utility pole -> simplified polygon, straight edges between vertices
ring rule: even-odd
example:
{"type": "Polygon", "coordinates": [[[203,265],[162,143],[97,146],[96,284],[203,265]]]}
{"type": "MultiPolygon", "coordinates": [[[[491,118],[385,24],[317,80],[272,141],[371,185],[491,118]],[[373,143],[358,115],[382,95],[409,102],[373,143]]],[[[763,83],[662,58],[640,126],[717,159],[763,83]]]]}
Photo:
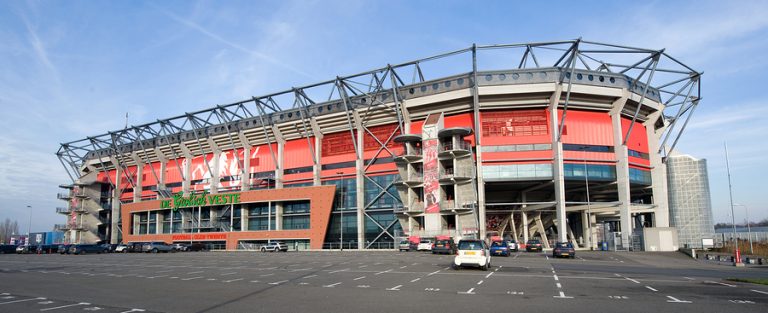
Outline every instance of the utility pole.
{"type": "Polygon", "coordinates": [[[741,261],[739,248],[738,244],[738,240],[736,236],[735,217],[734,210],[734,206],[732,192],[731,176],[729,162],[728,152],[727,145],[727,141],[724,144],[725,151],[727,172],[729,191],[729,197],[731,210],[732,224],[733,234],[733,238],[735,246],[734,255],[734,266],[738,267],[745,266],[741,261]]]}

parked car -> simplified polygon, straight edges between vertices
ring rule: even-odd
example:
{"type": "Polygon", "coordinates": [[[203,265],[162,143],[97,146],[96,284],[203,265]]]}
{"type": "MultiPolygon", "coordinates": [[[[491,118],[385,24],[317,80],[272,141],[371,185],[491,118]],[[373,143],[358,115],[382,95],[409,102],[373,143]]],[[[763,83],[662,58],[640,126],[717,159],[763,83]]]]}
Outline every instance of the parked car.
{"type": "Polygon", "coordinates": [[[442,239],[436,241],[433,246],[432,251],[433,254],[454,254],[456,250],[456,246],[452,239],[442,239]]]}
{"type": "Polygon", "coordinates": [[[174,243],[173,245],[172,243],[172,248],[176,251],[187,251],[188,245],[190,244],[182,243],[174,243]]]}
{"type": "Polygon", "coordinates": [[[144,252],[143,248],[146,243],[147,242],[131,242],[133,243],[128,243],[127,249],[123,250],[124,253],[137,253],[144,252]]]}
{"type": "Polygon", "coordinates": [[[206,251],[210,250],[210,248],[207,244],[201,243],[191,243],[193,244],[188,244],[185,251],[206,251]]]}
{"type": "Polygon", "coordinates": [[[528,252],[537,251],[541,252],[542,250],[542,245],[540,241],[536,239],[531,239],[526,242],[526,251],[528,252]]]}
{"type": "Polygon", "coordinates": [[[472,239],[474,240],[460,240],[457,246],[457,253],[454,259],[452,266],[455,269],[465,266],[474,266],[486,271],[491,265],[491,257],[489,248],[483,240],[472,239]]]}
{"type": "Polygon", "coordinates": [[[60,244],[58,247],[58,253],[61,254],[69,254],[70,252],[70,250],[71,244],[60,244]]]}
{"type": "Polygon", "coordinates": [[[104,248],[99,245],[91,244],[75,244],[70,246],[70,251],[69,249],[70,254],[80,255],[82,254],[95,253],[99,254],[102,253],[106,253],[106,252],[105,248],[104,248]]]}
{"type": "Polygon", "coordinates": [[[175,251],[172,246],[164,242],[147,242],[149,243],[145,243],[142,247],[142,252],[153,253],[164,252],[166,253],[171,252],[175,252],[175,251]]]}
{"type": "Polygon", "coordinates": [[[23,254],[36,253],[37,251],[37,246],[35,245],[20,245],[16,247],[16,253],[19,254],[23,254]]]}
{"type": "Polygon", "coordinates": [[[432,248],[433,244],[431,240],[423,239],[419,242],[419,243],[417,247],[417,251],[430,251],[432,248]]]}
{"type": "Polygon", "coordinates": [[[517,252],[519,249],[517,242],[513,239],[512,240],[508,240],[507,243],[508,246],[510,251],[515,252],[517,252]]]}
{"type": "Polygon", "coordinates": [[[105,249],[106,252],[110,253],[115,252],[115,250],[118,245],[117,244],[113,244],[105,243],[103,244],[100,245],[100,246],[105,249]]]}
{"type": "Polygon", "coordinates": [[[493,241],[490,247],[490,251],[491,255],[497,256],[504,256],[509,257],[511,253],[510,252],[507,242],[503,241],[493,241]]]}
{"type": "Polygon", "coordinates": [[[575,257],[575,250],[572,244],[568,242],[557,242],[554,247],[553,252],[553,258],[564,257],[576,258],[575,257]]]}
{"type": "Polygon", "coordinates": [[[407,240],[402,240],[404,241],[400,241],[399,246],[398,244],[399,251],[409,251],[410,249],[410,242],[407,240]]]}
{"type": "Polygon", "coordinates": [[[286,244],[282,242],[271,242],[261,247],[261,252],[268,252],[266,251],[273,252],[280,251],[285,252],[289,249],[288,248],[286,244]]]}
{"type": "Polygon", "coordinates": [[[127,253],[129,248],[129,246],[125,244],[119,244],[115,247],[114,252],[117,253],[127,253]]]}
{"type": "Polygon", "coordinates": [[[47,245],[42,245],[38,246],[38,250],[43,254],[48,254],[57,253],[59,245],[55,244],[49,244],[47,245]]]}
{"type": "Polygon", "coordinates": [[[0,245],[0,254],[6,254],[15,253],[16,251],[17,246],[15,245],[0,245]]]}

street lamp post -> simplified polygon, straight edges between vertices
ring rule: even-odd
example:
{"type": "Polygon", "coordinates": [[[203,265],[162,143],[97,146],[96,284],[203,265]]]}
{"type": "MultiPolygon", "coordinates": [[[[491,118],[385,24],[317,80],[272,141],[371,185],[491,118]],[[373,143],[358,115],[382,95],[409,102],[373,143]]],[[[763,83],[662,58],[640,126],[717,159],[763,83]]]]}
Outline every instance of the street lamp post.
{"type": "Polygon", "coordinates": [[[341,182],[339,206],[340,222],[340,251],[343,251],[343,219],[344,199],[345,177],[343,176],[343,172],[340,171],[335,173],[341,176],[341,182]]]}
{"type": "Polygon", "coordinates": [[[728,154],[727,143],[724,143],[726,162],[727,173],[729,190],[729,197],[731,210],[732,224],[733,234],[733,238],[735,246],[734,253],[734,266],[744,266],[742,262],[741,263],[739,248],[738,244],[738,240],[736,236],[735,219],[733,198],[732,193],[732,188],[730,171],[728,154]]]}
{"type": "Polygon", "coordinates": [[[590,246],[590,250],[594,248],[594,243],[592,242],[591,219],[591,202],[589,190],[589,186],[588,173],[586,159],[583,160],[584,170],[585,182],[586,194],[587,210],[587,214],[588,242],[590,246]]]}
{"type": "Polygon", "coordinates": [[[745,208],[746,219],[746,223],[748,232],[748,238],[750,246],[750,254],[753,254],[753,243],[751,235],[751,230],[749,218],[748,213],[748,208],[746,205],[740,204],[734,204],[734,206],[741,206],[745,208]]]}
{"type": "Polygon", "coordinates": [[[25,206],[28,208],[29,208],[29,215],[28,232],[28,243],[30,239],[29,238],[31,234],[31,230],[32,212],[32,206],[30,205],[25,206]]]}

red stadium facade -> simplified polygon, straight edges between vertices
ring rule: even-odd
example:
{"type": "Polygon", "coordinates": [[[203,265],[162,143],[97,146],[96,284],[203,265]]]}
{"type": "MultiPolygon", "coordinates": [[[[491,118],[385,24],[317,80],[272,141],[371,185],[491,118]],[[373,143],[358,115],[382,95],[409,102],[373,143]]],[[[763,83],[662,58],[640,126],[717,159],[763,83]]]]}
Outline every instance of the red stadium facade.
{"type": "Polygon", "coordinates": [[[287,241],[295,249],[347,248],[352,249],[394,248],[397,240],[409,237],[502,237],[523,241],[536,237],[544,242],[569,241],[582,248],[595,248],[600,241],[611,241],[616,247],[629,249],[642,228],[669,226],[664,158],[674,146],[698,100],[699,74],[661,51],[624,47],[577,40],[549,43],[474,47],[430,58],[409,62],[138,126],[61,145],[58,155],[74,181],[60,197],[70,202],[58,211],[68,215],[68,241],[73,242],[124,241],[209,242],[226,249],[254,249],[271,240],[287,241]],[[518,54],[519,65],[485,70],[478,69],[483,52],[500,50],[518,54]],[[436,67],[457,75],[425,78],[425,65],[445,60],[449,64],[436,67]],[[464,56],[471,60],[469,71],[458,68],[452,59],[464,56]],[[622,63],[597,58],[615,55],[622,63]],[[632,53],[642,57],[626,60],[632,53]]]}

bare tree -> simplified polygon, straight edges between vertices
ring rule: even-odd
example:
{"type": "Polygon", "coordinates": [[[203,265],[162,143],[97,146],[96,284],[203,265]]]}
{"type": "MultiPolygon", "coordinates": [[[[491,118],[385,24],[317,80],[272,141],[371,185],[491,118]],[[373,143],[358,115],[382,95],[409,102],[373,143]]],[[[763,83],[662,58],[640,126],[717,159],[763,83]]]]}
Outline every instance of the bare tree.
{"type": "Polygon", "coordinates": [[[10,218],[6,218],[0,225],[0,243],[7,243],[10,241],[10,237],[14,234],[19,234],[18,221],[11,221],[10,218]]]}

